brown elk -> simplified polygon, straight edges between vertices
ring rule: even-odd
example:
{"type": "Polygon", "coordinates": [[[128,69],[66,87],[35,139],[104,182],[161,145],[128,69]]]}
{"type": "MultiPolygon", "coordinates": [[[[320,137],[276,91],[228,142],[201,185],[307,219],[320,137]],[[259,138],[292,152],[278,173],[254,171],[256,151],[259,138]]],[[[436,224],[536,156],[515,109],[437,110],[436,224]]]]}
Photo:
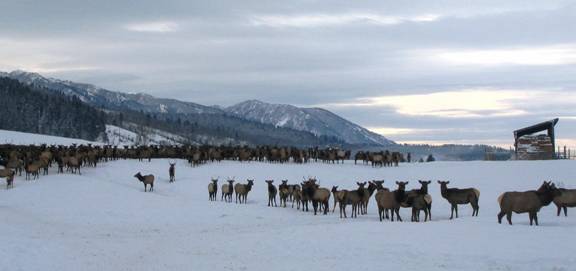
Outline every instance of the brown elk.
{"type": "Polygon", "coordinates": [[[38,161],[34,161],[36,162],[32,162],[26,165],[25,169],[26,175],[26,180],[30,180],[31,176],[34,179],[38,179],[39,177],[39,171],[41,167],[41,163],[38,161]]]}
{"type": "Polygon", "coordinates": [[[278,188],[280,201],[281,202],[281,206],[286,207],[287,205],[287,201],[290,196],[291,193],[290,192],[289,185],[287,184],[288,180],[282,180],[282,182],[279,186],[278,188]]]}
{"type": "Polygon", "coordinates": [[[314,215],[316,215],[320,204],[324,210],[325,215],[328,213],[329,207],[330,190],[324,188],[320,188],[316,183],[316,179],[309,179],[302,187],[302,191],[303,195],[305,195],[307,199],[312,201],[313,206],[314,210],[314,215]]]}
{"type": "Polygon", "coordinates": [[[373,180],[375,181],[368,182],[368,186],[366,190],[367,190],[364,194],[361,205],[360,206],[361,214],[365,215],[366,213],[367,215],[368,202],[369,204],[370,199],[374,193],[378,188],[379,187],[381,187],[384,181],[379,181],[373,180]]]}
{"type": "MultiPolygon", "coordinates": [[[[366,184],[366,182],[361,183],[357,181],[358,189],[354,190],[348,191],[345,196],[345,200],[344,200],[346,204],[351,204],[352,206],[351,218],[357,218],[357,215],[359,211],[362,207],[364,197],[367,191],[364,187],[366,184]]],[[[346,205],[344,207],[344,217],[346,217],[345,207],[346,205]]]]}
{"type": "Polygon", "coordinates": [[[557,207],[557,216],[560,216],[562,208],[564,211],[565,216],[567,216],[567,207],[576,207],[576,189],[566,189],[560,188],[559,191],[559,195],[555,196],[553,200],[554,203],[557,207]]]}
{"type": "Polygon", "coordinates": [[[420,180],[418,181],[421,185],[421,189],[414,189],[410,191],[406,192],[406,198],[404,202],[401,203],[402,207],[412,207],[412,216],[411,221],[415,222],[419,221],[419,217],[420,211],[424,211],[425,215],[425,221],[431,220],[431,213],[432,197],[428,193],[428,185],[431,184],[431,181],[424,181],[420,180]]]}
{"type": "Polygon", "coordinates": [[[4,168],[6,169],[0,169],[0,178],[6,178],[7,186],[6,184],[6,189],[13,187],[13,182],[16,172],[8,168],[4,168]]]}
{"type": "Polygon", "coordinates": [[[273,180],[268,180],[264,181],[268,184],[267,190],[268,188],[268,207],[272,206],[273,207],[277,207],[276,200],[276,195],[278,191],[276,187],[273,184],[273,180]]]}
{"type": "Polygon", "coordinates": [[[246,204],[247,202],[247,196],[251,189],[254,183],[254,180],[247,179],[247,184],[242,184],[238,183],[234,186],[234,190],[236,194],[236,203],[242,203],[246,204]]]}
{"type": "Polygon", "coordinates": [[[394,215],[395,213],[398,221],[402,221],[399,212],[401,202],[405,201],[406,194],[405,191],[405,187],[409,182],[397,182],[396,183],[398,186],[397,190],[393,191],[389,191],[386,189],[382,189],[377,192],[375,197],[377,202],[380,222],[382,221],[384,214],[390,211],[391,213],[391,220],[394,221],[394,215]]]}
{"type": "Polygon", "coordinates": [[[224,184],[222,185],[222,189],[221,200],[223,200],[227,202],[232,202],[232,196],[234,191],[233,184],[236,181],[232,178],[231,180],[230,178],[227,180],[228,184],[224,184]]]}
{"type": "Polygon", "coordinates": [[[560,195],[560,191],[550,182],[544,182],[537,191],[514,192],[506,192],[498,197],[498,201],[501,210],[498,216],[498,223],[501,223],[503,217],[505,214],[510,225],[512,225],[512,212],[517,213],[529,213],[530,226],[534,221],[537,226],[538,222],[537,214],[542,207],[550,204],[556,196],[560,195]]]}
{"type": "Polygon", "coordinates": [[[211,181],[208,186],[209,198],[210,201],[215,201],[217,196],[218,186],[218,179],[216,178],[217,179],[212,178],[211,181]]]}
{"type": "Polygon", "coordinates": [[[297,210],[299,210],[302,202],[302,190],[301,190],[299,185],[297,186],[295,186],[295,187],[291,194],[292,198],[292,208],[294,207],[294,203],[296,203],[297,207],[297,210]]]}
{"type": "Polygon", "coordinates": [[[333,210],[332,212],[334,213],[337,202],[339,204],[340,214],[340,218],[343,218],[343,215],[345,215],[346,200],[345,202],[347,190],[337,190],[339,186],[333,186],[331,190],[333,194],[334,202],[333,210]]]}
{"type": "Polygon", "coordinates": [[[479,190],[472,188],[461,189],[455,188],[448,188],[447,185],[451,182],[447,181],[437,181],[441,186],[441,194],[451,205],[451,215],[450,219],[453,219],[454,210],[456,213],[456,218],[458,218],[458,204],[471,204],[473,211],[472,216],[478,216],[479,207],[478,203],[480,194],[479,190]]]}
{"type": "Polygon", "coordinates": [[[150,189],[149,192],[151,192],[153,191],[154,181],[154,175],[147,175],[143,176],[139,171],[138,173],[134,175],[138,180],[144,184],[145,188],[145,192],[147,192],[147,186],[150,185],[150,189]]]}

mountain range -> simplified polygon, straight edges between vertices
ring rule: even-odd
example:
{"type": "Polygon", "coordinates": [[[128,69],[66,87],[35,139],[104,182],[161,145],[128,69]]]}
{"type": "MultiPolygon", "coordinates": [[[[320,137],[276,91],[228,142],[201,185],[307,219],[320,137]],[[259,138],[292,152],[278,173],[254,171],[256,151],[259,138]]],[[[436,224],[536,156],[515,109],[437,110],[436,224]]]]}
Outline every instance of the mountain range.
{"type": "Polygon", "coordinates": [[[207,106],[191,102],[156,97],[142,93],[134,94],[108,90],[93,85],[45,77],[37,73],[14,71],[8,73],[0,72],[0,76],[14,79],[37,90],[49,93],[54,92],[75,97],[84,103],[112,114],[110,123],[125,128],[133,128],[135,123],[182,136],[189,139],[189,143],[206,144],[267,144],[308,146],[319,145],[344,145],[377,146],[395,145],[393,141],[349,121],[327,110],[319,108],[303,108],[282,104],[271,104],[256,100],[248,100],[229,107],[207,106]]]}

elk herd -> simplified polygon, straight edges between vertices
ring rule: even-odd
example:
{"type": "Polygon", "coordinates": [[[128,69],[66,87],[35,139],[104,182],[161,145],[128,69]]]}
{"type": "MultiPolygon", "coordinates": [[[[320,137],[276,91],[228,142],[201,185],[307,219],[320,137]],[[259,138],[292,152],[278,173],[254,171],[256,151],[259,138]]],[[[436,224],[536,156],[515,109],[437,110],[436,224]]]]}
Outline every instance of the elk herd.
{"type": "MultiPolygon", "coordinates": [[[[26,146],[0,145],[0,178],[6,179],[6,189],[13,187],[15,177],[25,173],[25,180],[35,180],[48,173],[53,164],[57,164],[57,173],[81,174],[81,167],[96,167],[99,163],[119,159],[138,159],[142,161],[149,161],[153,158],[187,159],[193,167],[208,162],[218,162],[225,159],[234,160],[242,162],[255,161],[275,163],[320,161],[326,163],[341,163],[350,158],[350,151],[313,148],[307,149],[271,147],[267,146],[251,148],[245,147],[176,146],[161,147],[157,146],[119,148],[115,146],[26,146]]],[[[265,180],[267,191],[267,206],[274,207],[290,207],[304,212],[313,211],[315,215],[319,213],[326,215],[330,212],[330,199],[332,198],[332,214],[338,205],[340,218],[356,218],[360,215],[368,215],[368,205],[373,197],[377,208],[379,220],[403,221],[400,215],[401,208],[409,208],[412,222],[432,220],[432,199],[428,187],[433,181],[418,180],[419,188],[407,190],[408,181],[396,181],[394,189],[383,187],[384,180],[375,180],[356,183],[356,187],[349,189],[342,189],[338,186],[322,187],[316,177],[309,177],[298,183],[289,184],[286,178],[276,185],[272,179],[265,180]],[[424,219],[419,217],[423,211],[424,219]]],[[[508,223],[512,225],[512,213],[528,213],[530,224],[538,224],[538,211],[553,202],[556,206],[558,217],[562,212],[567,216],[567,207],[576,207],[576,189],[557,188],[551,181],[545,181],[537,190],[523,191],[512,191],[503,193],[496,199],[501,209],[497,216],[499,224],[505,215],[508,223]]],[[[221,201],[247,204],[249,194],[255,184],[255,179],[248,179],[244,183],[236,182],[234,177],[230,177],[219,187],[219,178],[212,178],[208,185],[209,201],[217,201],[219,191],[221,201]]],[[[470,205],[472,209],[472,216],[478,216],[480,192],[477,188],[460,188],[448,187],[450,181],[438,181],[440,194],[451,206],[450,219],[458,218],[458,205],[470,205]]],[[[396,166],[405,159],[401,153],[387,151],[375,152],[361,152],[354,155],[355,163],[370,164],[374,167],[396,166]]],[[[154,175],[143,175],[139,172],[133,176],[143,184],[145,193],[154,191],[154,175]]],[[[175,181],[176,162],[169,162],[168,172],[170,184],[175,181]]]]}
{"type": "MultiPolygon", "coordinates": [[[[383,186],[385,180],[374,180],[366,182],[356,182],[357,188],[348,190],[333,186],[329,189],[320,186],[317,179],[313,177],[304,180],[298,184],[288,184],[288,180],[282,180],[278,186],[274,185],[274,180],[266,180],[267,202],[267,207],[287,207],[287,202],[291,202],[291,207],[304,212],[310,211],[310,203],[315,216],[320,212],[325,215],[330,211],[329,203],[331,197],[333,201],[332,214],[338,205],[340,218],[357,218],[358,214],[363,215],[368,214],[368,204],[373,196],[378,212],[379,220],[403,221],[400,212],[401,208],[409,208],[411,215],[410,221],[415,222],[421,221],[420,214],[424,213],[424,222],[432,220],[432,197],[428,192],[428,187],[433,181],[418,180],[420,187],[412,190],[405,189],[409,182],[395,181],[396,189],[392,190],[383,186]],[[348,217],[347,210],[350,205],[350,212],[348,217]],[[280,205],[276,200],[278,196],[280,205]]],[[[560,216],[562,209],[567,217],[567,207],[576,207],[576,189],[559,189],[550,181],[545,181],[539,189],[522,192],[506,192],[500,195],[497,200],[501,210],[498,216],[499,224],[505,214],[510,225],[512,213],[529,213],[530,226],[534,223],[538,225],[537,213],[542,207],[554,202],[557,207],[557,215],[560,216]]],[[[442,196],[451,206],[450,219],[458,218],[458,205],[470,205],[472,209],[472,216],[479,216],[479,207],[480,191],[475,188],[448,188],[449,181],[437,180],[442,196]]],[[[232,184],[236,181],[230,176],[222,186],[222,194],[221,201],[232,202],[232,195],[236,193],[236,203],[246,203],[248,193],[254,184],[254,179],[249,179],[246,184],[232,184]]],[[[208,186],[209,200],[215,202],[218,186],[218,178],[212,178],[208,186]]]]}

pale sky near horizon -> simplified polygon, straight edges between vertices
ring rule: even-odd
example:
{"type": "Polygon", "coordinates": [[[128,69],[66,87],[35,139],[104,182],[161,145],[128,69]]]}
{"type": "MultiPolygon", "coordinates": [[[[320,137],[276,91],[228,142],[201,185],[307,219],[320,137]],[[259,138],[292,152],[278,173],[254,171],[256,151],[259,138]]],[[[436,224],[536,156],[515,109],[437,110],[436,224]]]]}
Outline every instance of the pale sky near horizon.
{"type": "Polygon", "coordinates": [[[306,0],[284,1],[150,1],[89,1],[67,0],[44,1],[4,0],[0,2],[0,71],[26,70],[57,78],[89,83],[117,91],[138,92],[210,105],[231,105],[251,98],[268,102],[323,107],[398,142],[419,143],[479,143],[512,146],[512,130],[560,116],[557,128],[558,143],[576,148],[576,1],[549,0],[473,1],[318,1],[306,0]]]}

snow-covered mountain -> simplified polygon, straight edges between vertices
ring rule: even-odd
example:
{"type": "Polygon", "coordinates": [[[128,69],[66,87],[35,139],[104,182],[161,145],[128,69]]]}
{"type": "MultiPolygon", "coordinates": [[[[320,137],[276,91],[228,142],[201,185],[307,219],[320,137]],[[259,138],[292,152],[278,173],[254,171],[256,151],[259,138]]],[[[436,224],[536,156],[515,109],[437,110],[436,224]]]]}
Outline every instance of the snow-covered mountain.
{"type": "Polygon", "coordinates": [[[271,104],[256,100],[250,100],[231,106],[225,109],[228,112],[247,119],[277,126],[290,128],[298,130],[311,132],[318,136],[330,136],[339,138],[350,144],[377,145],[390,145],[395,143],[380,135],[372,132],[337,115],[327,110],[319,108],[302,108],[290,105],[282,104],[271,104]]]}
{"type": "Polygon", "coordinates": [[[149,113],[188,114],[215,113],[223,113],[219,109],[198,104],[171,99],[167,99],[157,98],[150,95],[141,93],[133,94],[126,93],[107,90],[93,85],[45,77],[39,74],[17,70],[9,73],[0,72],[0,76],[13,78],[25,84],[39,87],[55,91],[59,91],[65,95],[76,96],[84,102],[97,107],[103,107],[111,109],[127,109],[149,113]]]}
{"type": "Polygon", "coordinates": [[[296,144],[307,145],[344,143],[358,145],[370,145],[377,146],[394,144],[394,142],[340,117],[326,110],[318,108],[300,108],[289,105],[270,104],[254,100],[249,100],[227,108],[216,106],[206,106],[195,103],[176,100],[159,98],[146,94],[131,94],[108,90],[93,85],[45,77],[40,74],[22,71],[15,71],[8,73],[0,72],[0,77],[9,77],[29,86],[48,92],[56,91],[68,96],[74,96],[91,106],[112,111],[125,112],[143,112],[161,116],[160,120],[172,120],[185,121],[199,125],[194,134],[179,134],[191,140],[203,143],[210,142],[248,142],[254,144],[296,144]],[[319,136],[326,136],[320,140],[319,136]]]}

